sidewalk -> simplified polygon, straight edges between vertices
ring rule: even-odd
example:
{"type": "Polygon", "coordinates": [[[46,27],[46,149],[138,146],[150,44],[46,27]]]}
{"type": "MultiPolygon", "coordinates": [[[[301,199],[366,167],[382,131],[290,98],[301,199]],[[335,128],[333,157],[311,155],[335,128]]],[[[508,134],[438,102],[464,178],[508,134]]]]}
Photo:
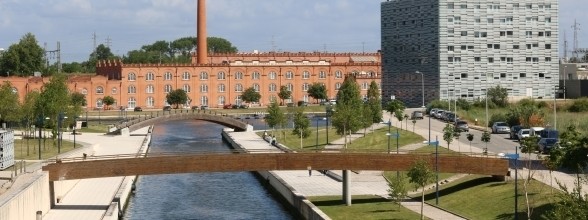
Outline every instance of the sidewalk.
{"type": "MultiPolygon", "coordinates": [[[[342,183],[328,176],[317,171],[311,171],[310,176],[308,171],[272,171],[290,185],[296,191],[306,196],[333,196],[342,195],[342,183]]],[[[375,195],[387,198],[389,186],[387,181],[383,176],[381,171],[362,171],[358,172],[350,172],[350,193],[353,195],[375,195]]],[[[275,151],[275,147],[271,145],[260,137],[254,132],[229,132],[229,136],[243,147],[247,149],[260,150],[275,151]]],[[[427,218],[443,220],[452,219],[464,219],[453,214],[429,205],[425,203],[424,210],[424,214],[427,218]]],[[[339,149],[344,148],[345,138],[340,138],[333,141],[328,145],[324,147],[327,149],[339,149]]],[[[414,211],[420,214],[420,202],[416,201],[407,201],[400,204],[405,207],[414,211]]],[[[363,136],[363,133],[356,133],[347,138],[348,142],[363,136]]],[[[374,124],[374,130],[389,126],[384,124],[374,124]]],[[[389,114],[384,114],[384,121],[387,121],[390,116],[389,114]]],[[[331,171],[340,175],[341,171],[331,171]]],[[[422,144],[416,144],[412,147],[422,146],[422,144]]],[[[373,129],[365,129],[369,133],[373,129]]]]}
{"type": "MultiPolygon", "coordinates": [[[[61,190],[56,182],[56,198],[60,199],[60,203],[56,203],[56,207],[43,216],[43,220],[96,219],[102,219],[116,194],[126,177],[112,177],[108,178],[100,178],[77,180],[67,180],[75,184],[72,189],[59,195],[57,193],[61,190]]],[[[103,134],[91,133],[85,133],[82,135],[76,136],[77,140],[87,143],[92,143],[95,156],[104,155],[127,154],[137,153],[143,142],[146,136],[108,136],[103,134]]],[[[132,133],[133,134],[147,134],[148,126],[132,133]]],[[[57,181],[61,183],[66,181],[57,181]]]]}

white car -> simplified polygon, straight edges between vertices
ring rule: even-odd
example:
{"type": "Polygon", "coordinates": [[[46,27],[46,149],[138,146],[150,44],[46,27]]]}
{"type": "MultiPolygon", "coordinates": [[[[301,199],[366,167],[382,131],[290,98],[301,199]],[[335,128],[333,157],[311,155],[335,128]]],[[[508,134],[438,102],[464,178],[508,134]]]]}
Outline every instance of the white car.
{"type": "Polygon", "coordinates": [[[492,126],[492,133],[508,133],[510,132],[510,128],[506,122],[494,122],[494,124],[492,126]]]}
{"type": "Polygon", "coordinates": [[[519,141],[523,139],[524,138],[530,137],[531,133],[531,130],[529,129],[520,129],[517,134],[517,138],[519,141]]]}

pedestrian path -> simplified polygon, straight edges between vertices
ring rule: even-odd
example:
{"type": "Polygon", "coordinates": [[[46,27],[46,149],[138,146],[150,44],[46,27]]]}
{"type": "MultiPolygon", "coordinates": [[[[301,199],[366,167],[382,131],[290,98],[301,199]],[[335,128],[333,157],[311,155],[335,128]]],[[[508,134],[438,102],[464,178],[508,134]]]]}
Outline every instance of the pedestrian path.
{"type": "MultiPolygon", "coordinates": [[[[77,180],[67,180],[75,186],[70,190],[61,194],[57,194],[60,190],[60,183],[55,183],[56,196],[60,201],[56,203],[56,207],[43,216],[43,220],[61,220],[94,219],[102,219],[105,214],[107,209],[111,204],[115,195],[127,177],[110,177],[108,178],[100,178],[77,180]]],[[[136,153],[141,147],[149,128],[148,126],[132,133],[134,136],[112,136],[95,133],[85,133],[76,137],[80,141],[92,144],[94,156],[106,155],[127,154],[136,153]]],[[[62,183],[64,186],[69,184],[62,183]]],[[[74,155],[79,157],[82,155],[74,155]]],[[[56,181],[60,182],[66,181],[56,181]]]]}
{"type": "MultiPolygon", "coordinates": [[[[342,183],[337,180],[317,171],[286,171],[272,171],[292,187],[297,192],[302,194],[307,197],[312,196],[333,196],[342,195],[342,183]]],[[[381,171],[361,171],[357,172],[350,172],[350,191],[351,195],[375,195],[387,198],[389,186],[387,181],[383,176],[381,171]]],[[[254,132],[228,132],[229,136],[243,147],[247,149],[275,151],[276,148],[265,141],[254,132]]],[[[460,217],[425,203],[424,214],[427,218],[443,220],[452,219],[464,219],[460,217]]],[[[328,144],[325,149],[343,149],[345,142],[345,138],[339,138],[328,144]]],[[[420,202],[411,201],[400,203],[405,207],[414,211],[420,214],[420,202]],[[413,209],[418,206],[417,210],[413,209]]],[[[363,137],[363,133],[357,133],[347,137],[347,143],[360,137],[363,137]]],[[[385,124],[375,124],[373,130],[388,126],[385,124]]],[[[391,116],[388,114],[384,114],[384,122],[391,116]]],[[[414,144],[410,148],[416,148],[423,144],[414,144]]],[[[341,171],[329,171],[339,175],[341,175],[341,171]]],[[[370,133],[373,129],[366,129],[370,133]]]]}

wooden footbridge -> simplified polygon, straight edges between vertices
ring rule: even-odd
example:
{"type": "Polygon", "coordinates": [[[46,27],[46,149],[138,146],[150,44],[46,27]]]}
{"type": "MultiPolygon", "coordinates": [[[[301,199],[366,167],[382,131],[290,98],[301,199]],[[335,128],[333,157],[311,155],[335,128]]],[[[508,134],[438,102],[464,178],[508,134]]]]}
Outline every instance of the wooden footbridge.
{"type": "Polygon", "coordinates": [[[255,153],[211,153],[197,154],[133,155],[118,155],[82,158],[75,158],[63,159],[42,167],[44,171],[48,171],[50,181],[121,176],[167,174],[203,172],[230,172],[253,171],[282,170],[306,170],[310,168],[314,170],[370,170],[399,171],[408,170],[413,163],[418,160],[426,160],[433,170],[437,165],[439,172],[450,173],[466,173],[496,176],[507,176],[509,165],[507,159],[492,157],[474,157],[462,155],[449,154],[445,155],[441,154],[437,157],[433,154],[397,154],[375,153],[283,153],[269,152],[265,153],[257,152],[255,153]]]}

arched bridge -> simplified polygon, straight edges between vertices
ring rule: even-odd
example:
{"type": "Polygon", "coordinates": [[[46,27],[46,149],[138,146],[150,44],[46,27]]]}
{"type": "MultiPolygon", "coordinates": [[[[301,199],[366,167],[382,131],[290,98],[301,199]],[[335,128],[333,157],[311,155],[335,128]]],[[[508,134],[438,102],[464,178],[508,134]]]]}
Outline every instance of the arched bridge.
{"type": "Polygon", "coordinates": [[[152,113],[125,121],[119,123],[109,130],[108,134],[115,135],[121,134],[121,130],[128,128],[128,132],[131,132],[147,126],[161,122],[175,120],[203,120],[217,123],[235,129],[235,131],[245,131],[253,128],[245,122],[229,116],[229,115],[207,110],[182,110],[176,111],[172,110],[167,112],[159,112],[155,115],[152,113]]]}
{"type": "Polygon", "coordinates": [[[396,154],[374,153],[274,153],[223,153],[209,154],[139,155],[118,155],[93,159],[93,158],[84,159],[80,158],[66,159],[44,166],[43,170],[49,172],[49,181],[120,176],[166,174],[204,172],[230,172],[276,170],[306,170],[310,168],[314,170],[383,170],[387,171],[408,170],[415,160],[426,160],[433,170],[437,163],[440,172],[455,173],[467,173],[498,176],[507,176],[509,165],[507,160],[501,158],[485,157],[472,157],[461,155],[439,155],[436,162],[435,154],[396,154]]]}

